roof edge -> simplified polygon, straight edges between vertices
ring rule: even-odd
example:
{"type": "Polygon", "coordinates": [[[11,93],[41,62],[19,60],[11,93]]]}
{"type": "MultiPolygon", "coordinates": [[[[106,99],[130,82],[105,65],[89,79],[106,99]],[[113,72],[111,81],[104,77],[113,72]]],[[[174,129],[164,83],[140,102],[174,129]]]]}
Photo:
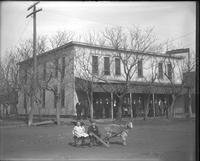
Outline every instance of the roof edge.
{"type": "MultiPolygon", "coordinates": [[[[93,44],[91,44],[83,42],[73,41],[71,41],[67,43],[54,49],[49,50],[39,55],[36,56],[39,57],[40,57],[62,49],[75,45],[78,46],[93,48],[97,48],[107,50],[113,51],[118,52],[116,51],[128,53],[134,52],[133,53],[148,55],[150,56],[165,57],[177,59],[182,59],[185,57],[179,56],[170,56],[163,53],[163,54],[161,53],[149,52],[132,51],[131,49],[125,50],[121,48],[120,49],[116,49],[112,47],[108,46],[104,46],[93,44]]],[[[28,61],[30,61],[34,58],[29,58],[25,60],[17,63],[17,65],[20,65],[27,62],[28,61]]]]}

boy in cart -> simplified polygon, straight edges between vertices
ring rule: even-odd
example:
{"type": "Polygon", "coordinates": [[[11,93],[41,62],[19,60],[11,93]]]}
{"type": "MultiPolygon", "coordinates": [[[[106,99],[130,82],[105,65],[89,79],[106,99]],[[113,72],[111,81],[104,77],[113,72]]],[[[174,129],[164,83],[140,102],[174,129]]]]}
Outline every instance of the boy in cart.
{"type": "Polygon", "coordinates": [[[90,146],[97,145],[98,144],[97,139],[91,134],[93,133],[99,137],[100,137],[100,134],[97,125],[96,127],[96,123],[93,121],[91,121],[91,124],[88,128],[88,132],[90,140],[90,146]]]}
{"type": "Polygon", "coordinates": [[[82,126],[81,123],[78,121],[76,124],[76,125],[73,130],[72,132],[74,140],[75,147],[76,146],[82,144],[83,145],[85,141],[85,139],[89,136],[85,131],[85,129],[82,123],[82,126]]]}

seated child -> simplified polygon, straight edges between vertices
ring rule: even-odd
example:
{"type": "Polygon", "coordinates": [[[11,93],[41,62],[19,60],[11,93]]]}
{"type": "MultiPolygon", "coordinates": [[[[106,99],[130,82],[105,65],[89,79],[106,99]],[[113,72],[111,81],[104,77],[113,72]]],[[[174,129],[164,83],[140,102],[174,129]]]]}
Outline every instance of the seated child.
{"type": "Polygon", "coordinates": [[[89,136],[86,132],[85,134],[85,129],[83,125],[81,127],[81,123],[79,122],[77,122],[77,123],[73,130],[72,131],[73,136],[75,140],[75,146],[79,138],[80,139],[82,140],[82,145],[84,143],[84,139],[89,136]]]}
{"type": "Polygon", "coordinates": [[[91,134],[93,133],[100,137],[100,134],[98,128],[95,123],[96,122],[91,122],[91,124],[88,128],[88,132],[90,140],[90,146],[98,144],[97,143],[97,139],[91,134]]]}

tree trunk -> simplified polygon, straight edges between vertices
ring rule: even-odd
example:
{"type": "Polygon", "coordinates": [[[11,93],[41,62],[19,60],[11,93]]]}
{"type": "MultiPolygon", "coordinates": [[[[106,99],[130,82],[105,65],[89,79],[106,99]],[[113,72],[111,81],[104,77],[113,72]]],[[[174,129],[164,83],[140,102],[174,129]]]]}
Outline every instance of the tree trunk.
{"type": "Polygon", "coordinates": [[[155,99],[154,98],[155,96],[153,92],[152,99],[152,104],[153,108],[152,106],[153,110],[153,116],[155,119],[155,100],[154,102],[155,99]]]}
{"type": "Polygon", "coordinates": [[[113,121],[113,93],[111,93],[111,118],[113,121]]]}
{"type": "Polygon", "coordinates": [[[91,113],[90,111],[90,117],[92,121],[93,119],[93,112],[94,114],[93,107],[93,97],[92,95],[90,105],[90,109],[91,113]]]}
{"type": "Polygon", "coordinates": [[[172,94],[172,102],[170,106],[169,113],[169,118],[172,119],[175,117],[174,105],[175,105],[176,98],[175,94],[172,94]]]}
{"type": "Polygon", "coordinates": [[[93,92],[91,90],[90,95],[90,97],[89,102],[90,100],[89,104],[90,102],[90,119],[93,120],[93,92]]]}
{"type": "MultiPolygon", "coordinates": [[[[56,99],[56,115],[57,125],[60,125],[60,106],[58,105],[59,99],[56,99]]],[[[57,98],[58,98],[58,97],[57,96],[57,98]]]]}
{"type": "Polygon", "coordinates": [[[120,121],[122,117],[122,108],[123,100],[123,96],[120,96],[119,99],[118,109],[117,114],[117,120],[119,120],[120,121]]]}
{"type": "Polygon", "coordinates": [[[34,100],[32,94],[30,97],[30,109],[28,117],[28,126],[31,126],[33,122],[34,106],[34,100]]]}
{"type": "Polygon", "coordinates": [[[41,110],[42,106],[41,108],[41,102],[40,105],[38,105],[39,110],[38,108],[39,114],[39,121],[41,121],[42,120],[41,115],[41,110]]]}
{"type": "Polygon", "coordinates": [[[191,95],[190,90],[189,88],[188,95],[189,99],[188,102],[189,100],[188,105],[189,118],[193,117],[192,116],[192,108],[191,101],[192,103],[191,97],[192,99],[191,95]]]}
{"type": "Polygon", "coordinates": [[[4,105],[0,104],[0,119],[2,119],[2,109],[3,107],[2,106],[4,105]]]}

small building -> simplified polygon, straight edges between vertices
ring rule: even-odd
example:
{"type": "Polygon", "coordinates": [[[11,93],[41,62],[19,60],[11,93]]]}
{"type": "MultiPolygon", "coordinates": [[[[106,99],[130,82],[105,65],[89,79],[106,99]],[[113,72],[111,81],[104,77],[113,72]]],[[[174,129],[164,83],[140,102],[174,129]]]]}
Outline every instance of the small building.
{"type": "MultiPolygon", "coordinates": [[[[150,95],[150,102],[148,114],[150,116],[157,116],[164,115],[164,109],[160,109],[160,103],[167,101],[168,107],[171,102],[172,87],[169,82],[173,82],[175,88],[181,90],[181,92],[185,93],[185,88],[182,87],[182,75],[179,71],[179,66],[183,63],[184,57],[180,56],[158,53],[144,52],[120,49],[115,49],[108,46],[101,46],[72,41],[62,46],[37,56],[37,81],[38,87],[36,96],[37,98],[37,107],[34,112],[35,114],[52,115],[56,115],[56,106],[61,107],[61,115],[65,116],[76,115],[76,108],[75,108],[77,101],[80,101],[84,107],[83,113],[89,116],[91,111],[95,118],[111,118],[116,117],[118,101],[119,102],[116,91],[123,88],[126,84],[126,72],[125,64],[130,66],[130,63],[136,62],[130,72],[131,76],[129,82],[129,89],[124,99],[122,112],[124,117],[127,116],[138,117],[143,116],[148,96],[150,95]],[[88,103],[92,100],[93,108],[93,112],[90,108],[88,103]],[[156,75],[154,81],[152,82],[152,74],[156,75]],[[122,61],[127,58],[126,62],[122,61]],[[93,99],[91,100],[91,93],[93,99]]],[[[28,59],[19,63],[19,81],[21,85],[21,89],[18,93],[18,112],[21,114],[27,114],[30,110],[30,100],[29,93],[31,90],[33,67],[33,59],[28,59]]],[[[184,107],[181,103],[185,104],[183,99],[182,99],[175,103],[181,107],[177,108],[179,112],[185,112],[184,107]]]]}

